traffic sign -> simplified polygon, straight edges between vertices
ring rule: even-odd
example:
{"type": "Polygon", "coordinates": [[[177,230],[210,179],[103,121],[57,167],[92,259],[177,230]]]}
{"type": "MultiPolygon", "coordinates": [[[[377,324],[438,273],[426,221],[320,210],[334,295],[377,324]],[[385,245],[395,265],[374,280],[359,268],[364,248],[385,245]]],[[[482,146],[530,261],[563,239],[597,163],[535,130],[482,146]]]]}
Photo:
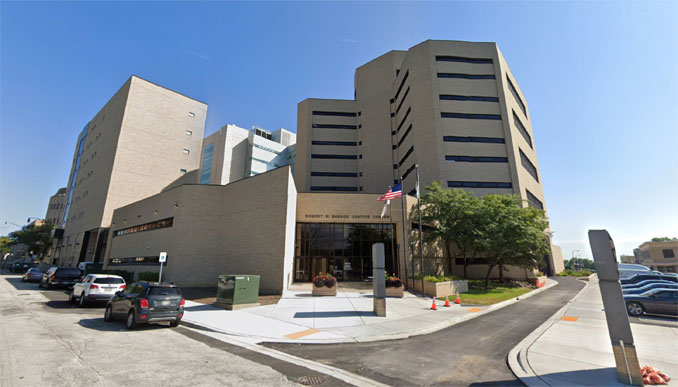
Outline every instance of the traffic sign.
{"type": "Polygon", "coordinates": [[[166,262],[167,257],[167,253],[165,252],[161,252],[159,256],[159,262],[166,262]]]}

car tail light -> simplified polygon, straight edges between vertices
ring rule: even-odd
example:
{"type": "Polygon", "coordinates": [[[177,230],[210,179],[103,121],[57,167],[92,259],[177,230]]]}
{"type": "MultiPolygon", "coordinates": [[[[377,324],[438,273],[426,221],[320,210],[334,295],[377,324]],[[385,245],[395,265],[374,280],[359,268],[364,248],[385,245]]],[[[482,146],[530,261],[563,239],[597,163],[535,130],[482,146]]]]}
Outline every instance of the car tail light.
{"type": "Polygon", "coordinates": [[[184,306],[185,304],[185,300],[186,299],[182,298],[180,304],[180,306],[184,306]]]}
{"type": "Polygon", "coordinates": [[[89,285],[89,289],[96,289],[100,288],[97,286],[99,285],[91,284],[89,285]]]}
{"type": "Polygon", "coordinates": [[[51,281],[54,281],[56,277],[54,276],[56,275],[52,275],[50,278],[51,281]]]}
{"type": "Polygon", "coordinates": [[[149,308],[149,304],[148,300],[144,298],[140,300],[140,306],[143,308],[149,308]]]}
{"type": "Polygon", "coordinates": [[[120,286],[120,289],[125,289],[126,288],[126,284],[124,284],[120,286]]]}

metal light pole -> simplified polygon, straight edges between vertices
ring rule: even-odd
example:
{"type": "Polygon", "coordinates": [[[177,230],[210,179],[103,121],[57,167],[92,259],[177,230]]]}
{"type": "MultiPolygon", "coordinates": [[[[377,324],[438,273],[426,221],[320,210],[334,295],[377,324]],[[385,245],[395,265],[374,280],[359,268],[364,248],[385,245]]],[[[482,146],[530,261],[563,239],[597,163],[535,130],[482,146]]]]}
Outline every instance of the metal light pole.
{"type": "Polygon", "coordinates": [[[416,176],[416,191],[418,208],[419,226],[419,248],[421,272],[422,297],[425,298],[424,285],[424,273],[423,250],[423,241],[422,224],[422,220],[420,204],[420,181],[419,177],[418,164],[415,164],[416,176]]]}
{"type": "MultiPolygon", "coordinates": [[[[406,228],[407,215],[405,202],[406,196],[404,192],[404,184],[402,176],[400,177],[401,191],[402,219],[402,245],[401,243],[404,260],[405,280],[404,284],[405,288],[409,290],[408,282],[407,258],[408,250],[405,242],[406,228]]],[[[395,228],[394,230],[394,236],[395,234],[395,228]]],[[[411,274],[414,276],[414,272],[411,274]]],[[[414,283],[414,278],[413,279],[413,285],[414,283]]]]}

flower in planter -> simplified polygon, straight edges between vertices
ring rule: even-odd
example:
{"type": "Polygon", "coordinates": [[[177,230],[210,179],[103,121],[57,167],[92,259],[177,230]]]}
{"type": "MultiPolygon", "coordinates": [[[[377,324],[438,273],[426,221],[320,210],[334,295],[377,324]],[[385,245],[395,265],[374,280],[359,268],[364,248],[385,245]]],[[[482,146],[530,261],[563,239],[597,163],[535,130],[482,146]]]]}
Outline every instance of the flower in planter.
{"type": "Polygon", "coordinates": [[[321,287],[325,286],[329,288],[332,288],[336,283],[336,278],[328,274],[329,275],[324,275],[321,273],[312,280],[313,284],[317,287],[321,287]]]}
{"type": "Polygon", "coordinates": [[[398,278],[394,276],[390,277],[387,276],[385,283],[385,287],[388,288],[399,288],[403,286],[403,281],[398,278]]]}

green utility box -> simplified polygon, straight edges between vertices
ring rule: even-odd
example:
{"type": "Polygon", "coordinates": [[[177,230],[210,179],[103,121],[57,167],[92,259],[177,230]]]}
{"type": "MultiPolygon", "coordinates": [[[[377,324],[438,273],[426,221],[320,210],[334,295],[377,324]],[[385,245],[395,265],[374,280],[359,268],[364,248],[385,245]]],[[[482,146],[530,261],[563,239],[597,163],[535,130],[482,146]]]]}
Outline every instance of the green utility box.
{"type": "Polygon", "coordinates": [[[222,305],[227,309],[231,310],[255,306],[259,306],[258,300],[260,275],[234,275],[219,275],[218,280],[217,299],[217,303],[222,305]]]}

